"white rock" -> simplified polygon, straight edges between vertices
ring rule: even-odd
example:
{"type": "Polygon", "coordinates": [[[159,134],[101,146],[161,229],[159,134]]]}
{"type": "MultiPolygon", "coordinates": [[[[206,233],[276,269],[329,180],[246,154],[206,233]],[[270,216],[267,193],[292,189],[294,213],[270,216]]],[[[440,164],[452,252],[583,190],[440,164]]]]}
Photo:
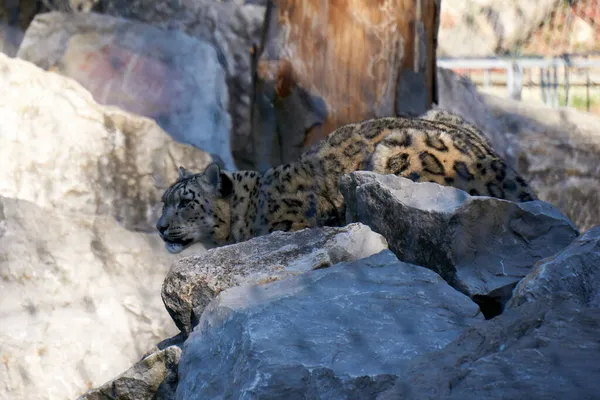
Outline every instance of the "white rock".
{"type": "MultiPolygon", "coordinates": [[[[92,216],[42,209],[28,201],[0,198],[0,399],[58,399],[73,398],[94,386],[98,386],[125,370],[156,342],[177,332],[159,297],[161,283],[171,262],[179,258],[165,251],[158,236],[127,231],[109,216],[92,216]]],[[[185,255],[195,250],[187,248],[185,255]]]]}
{"type": "Polygon", "coordinates": [[[71,79],[39,69],[31,63],[16,59],[12,59],[0,54],[0,166],[0,195],[32,201],[41,207],[55,207],[65,211],[79,211],[90,215],[103,214],[112,215],[130,229],[152,230],[157,218],[157,207],[164,189],[176,179],[178,166],[183,165],[192,170],[202,170],[211,159],[207,154],[190,146],[176,143],[152,121],[114,108],[98,105],[84,88],[71,79]]]}

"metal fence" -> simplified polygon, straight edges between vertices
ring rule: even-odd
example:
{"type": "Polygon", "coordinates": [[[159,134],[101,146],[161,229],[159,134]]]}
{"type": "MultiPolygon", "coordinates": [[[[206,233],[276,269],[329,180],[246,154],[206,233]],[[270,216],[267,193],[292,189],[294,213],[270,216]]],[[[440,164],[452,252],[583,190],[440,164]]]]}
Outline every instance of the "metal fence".
{"type": "Polygon", "coordinates": [[[504,86],[508,97],[521,101],[524,88],[538,88],[540,101],[552,107],[569,106],[572,99],[571,94],[573,90],[585,91],[586,110],[590,112],[591,102],[591,90],[600,87],[600,57],[596,54],[565,54],[557,57],[531,57],[523,56],[519,57],[463,58],[442,58],[438,60],[438,67],[450,69],[462,75],[466,75],[478,86],[485,88],[504,86]]]}

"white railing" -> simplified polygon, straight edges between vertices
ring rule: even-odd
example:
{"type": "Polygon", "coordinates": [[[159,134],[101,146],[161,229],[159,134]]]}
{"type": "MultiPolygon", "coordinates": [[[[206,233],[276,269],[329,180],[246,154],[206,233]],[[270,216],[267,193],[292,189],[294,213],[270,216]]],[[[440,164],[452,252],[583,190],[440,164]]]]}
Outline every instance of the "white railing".
{"type": "Polygon", "coordinates": [[[520,101],[524,83],[523,78],[525,70],[534,70],[537,75],[537,83],[532,81],[527,82],[527,86],[539,86],[541,99],[544,103],[556,108],[559,106],[559,88],[565,90],[565,104],[569,106],[569,93],[572,86],[586,87],[587,107],[589,112],[590,105],[590,87],[600,86],[590,78],[590,70],[597,69],[600,77],[600,58],[590,58],[590,55],[562,55],[564,56],[547,58],[541,57],[479,58],[438,58],[437,63],[438,67],[454,70],[483,71],[481,86],[488,87],[492,85],[491,74],[493,70],[504,70],[505,79],[502,83],[506,86],[508,96],[520,101]],[[571,81],[572,70],[584,71],[584,80],[571,81]]]}

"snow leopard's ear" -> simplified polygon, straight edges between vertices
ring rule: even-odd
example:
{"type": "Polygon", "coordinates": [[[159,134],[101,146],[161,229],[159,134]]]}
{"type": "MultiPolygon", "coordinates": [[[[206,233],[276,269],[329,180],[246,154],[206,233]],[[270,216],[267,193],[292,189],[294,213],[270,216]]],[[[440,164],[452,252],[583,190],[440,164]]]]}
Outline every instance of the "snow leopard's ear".
{"type": "Polygon", "coordinates": [[[178,180],[180,181],[194,175],[193,173],[181,166],[180,166],[178,170],[179,175],[178,180]]]}
{"type": "Polygon", "coordinates": [[[204,183],[209,185],[215,193],[222,197],[226,197],[230,195],[233,191],[233,183],[228,175],[223,172],[220,167],[217,163],[214,162],[209,165],[201,176],[201,178],[204,183]]]}

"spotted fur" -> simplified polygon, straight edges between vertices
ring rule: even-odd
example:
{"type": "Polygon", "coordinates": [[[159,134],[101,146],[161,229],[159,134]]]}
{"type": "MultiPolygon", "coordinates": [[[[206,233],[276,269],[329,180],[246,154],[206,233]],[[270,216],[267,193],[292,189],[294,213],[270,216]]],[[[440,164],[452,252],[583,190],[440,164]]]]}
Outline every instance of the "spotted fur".
{"type": "Polygon", "coordinates": [[[204,173],[191,174],[181,168],[179,180],[166,191],[163,197],[164,209],[157,227],[170,252],[177,252],[196,241],[220,245],[239,242],[277,230],[292,231],[308,227],[344,224],[345,204],[339,189],[341,175],[359,170],[368,170],[383,174],[394,174],[420,182],[434,182],[459,188],[473,195],[491,196],[519,202],[534,200],[536,196],[524,180],[497,155],[481,132],[457,116],[439,111],[431,111],[421,118],[381,118],[343,126],[315,145],[296,162],[270,169],[263,174],[253,171],[230,172],[222,170],[215,164],[211,164],[204,173]]]}

